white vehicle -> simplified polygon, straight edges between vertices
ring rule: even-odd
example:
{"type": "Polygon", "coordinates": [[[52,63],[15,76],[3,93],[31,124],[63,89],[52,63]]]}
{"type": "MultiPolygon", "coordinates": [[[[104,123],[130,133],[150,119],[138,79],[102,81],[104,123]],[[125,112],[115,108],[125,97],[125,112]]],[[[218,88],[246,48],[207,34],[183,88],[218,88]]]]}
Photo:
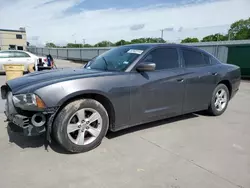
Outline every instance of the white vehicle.
{"type": "Polygon", "coordinates": [[[33,54],[29,52],[21,50],[2,50],[4,51],[0,51],[0,72],[5,72],[4,69],[3,65],[6,64],[23,64],[24,66],[24,70],[25,72],[28,71],[28,65],[31,64],[35,64],[36,67],[37,65],[38,59],[41,58],[43,63],[47,64],[47,58],[45,57],[40,57],[33,54]]]}

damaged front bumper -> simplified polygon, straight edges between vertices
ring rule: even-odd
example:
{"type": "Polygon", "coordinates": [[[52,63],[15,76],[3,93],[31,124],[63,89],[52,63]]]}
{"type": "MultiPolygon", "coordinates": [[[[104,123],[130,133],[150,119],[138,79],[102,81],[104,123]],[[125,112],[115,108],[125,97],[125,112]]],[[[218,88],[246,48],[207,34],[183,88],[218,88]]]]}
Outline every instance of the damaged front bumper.
{"type": "Polygon", "coordinates": [[[8,92],[6,95],[5,113],[8,122],[13,124],[17,126],[22,129],[22,134],[25,136],[37,136],[47,132],[47,138],[50,142],[50,132],[56,108],[53,108],[47,109],[42,112],[28,112],[20,111],[20,108],[19,110],[15,107],[12,99],[13,97],[11,92],[8,92]]]}
{"type": "Polygon", "coordinates": [[[44,126],[37,127],[35,126],[31,123],[31,118],[29,117],[18,114],[14,114],[12,120],[9,120],[10,123],[12,123],[22,129],[22,132],[24,136],[37,136],[43,134],[46,130],[45,124],[44,126]]]}

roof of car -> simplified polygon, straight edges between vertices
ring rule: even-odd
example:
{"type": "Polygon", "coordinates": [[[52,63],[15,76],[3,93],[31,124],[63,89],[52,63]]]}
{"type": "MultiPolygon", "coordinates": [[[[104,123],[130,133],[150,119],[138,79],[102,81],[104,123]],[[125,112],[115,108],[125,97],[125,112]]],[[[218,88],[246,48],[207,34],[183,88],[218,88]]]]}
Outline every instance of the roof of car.
{"type": "Polygon", "coordinates": [[[138,43],[136,44],[129,44],[124,46],[131,46],[129,47],[135,46],[133,47],[140,46],[145,46],[149,48],[158,47],[162,46],[163,47],[184,47],[186,48],[198,50],[203,52],[205,51],[197,47],[193,46],[186,45],[182,44],[166,43],[138,43]]]}
{"type": "Polygon", "coordinates": [[[21,50],[1,50],[0,52],[9,52],[11,51],[14,52],[12,51],[17,52],[27,52],[29,51],[21,50]]]}
{"type": "Polygon", "coordinates": [[[170,46],[175,47],[185,47],[192,48],[194,47],[182,44],[167,43],[138,43],[134,44],[128,44],[124,46],[143,46],[154,47],[161,46],[165,46],[172,47],[170,46]]]}

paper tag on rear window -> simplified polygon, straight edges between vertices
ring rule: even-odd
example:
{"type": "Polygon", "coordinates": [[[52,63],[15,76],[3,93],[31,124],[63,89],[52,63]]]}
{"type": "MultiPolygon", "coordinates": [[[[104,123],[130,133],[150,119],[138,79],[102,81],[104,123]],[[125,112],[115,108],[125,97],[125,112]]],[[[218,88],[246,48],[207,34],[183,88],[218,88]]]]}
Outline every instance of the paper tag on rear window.
{"type": "Polygon", "coordinates": [[[143,53],[143,50],[141,50],[131,49],[126,52],[129,53],[139,54],[139,55],[143,53]]]}

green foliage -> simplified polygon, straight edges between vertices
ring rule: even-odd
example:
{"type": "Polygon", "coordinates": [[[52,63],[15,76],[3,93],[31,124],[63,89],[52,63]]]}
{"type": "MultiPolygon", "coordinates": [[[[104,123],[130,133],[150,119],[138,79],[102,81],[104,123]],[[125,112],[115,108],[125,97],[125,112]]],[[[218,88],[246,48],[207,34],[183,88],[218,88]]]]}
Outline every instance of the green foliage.
{"type": "Polygon", "coordinates": [[[130,44],[130,42],[129,41],[121,40],[119,42],[118,40],[115,44],[115,46],[118,46],[130,44]]]}
{"type": "Polygon", "coordinates": [[[68,43],[67,46],[67,48],[82,48],[83,46],[83,44],[72,43],[68,43]]]}
{"type": "Polygon", "coordinates": [[[94,45],[94,47],[107,47],[114,46],[114,44],[112,42],[108,41],[102,41],[94,45]]]}
{"type": "Polygon", "coordinates": [[[56,48],[56,45],[53,43],[46,43],[46,47],[51,48],[56,48]]]}
{"type": "Polygon", "coordinates": [[[140,38],[136,39],[131,40],[130,44],[131,42],[131,44],[142,43],[165,43],[166,41],[160,38],[140,38]]]}
{"type": "Polygon", "coordinates": [[[93,47],[93,46],[89,44],[85,44],[84,46],[85,48],[92,47],[93,47]]]}
{"type": "Polygon", "coordinates": [[[224,41],[228,40],[227,36],[217,33],[218,34],[210,35],[205,37],[200,41],[204,42],[219,41],[224,41]]]}
{"type": "Polygon", "coordinates": [[[249,18],[245,20],[242,19],[233,23],[230,28],[228,33],[230,37],[231,40],[241,40],[250,39],[250,18],[249,18]]]}
{"type": "Polygon", "coordinates": [[[190,37],[187,38],[182,40],[181,43],[194,43],[199,42],[199,39],[197,38],[188,38],[190,37]]]}

